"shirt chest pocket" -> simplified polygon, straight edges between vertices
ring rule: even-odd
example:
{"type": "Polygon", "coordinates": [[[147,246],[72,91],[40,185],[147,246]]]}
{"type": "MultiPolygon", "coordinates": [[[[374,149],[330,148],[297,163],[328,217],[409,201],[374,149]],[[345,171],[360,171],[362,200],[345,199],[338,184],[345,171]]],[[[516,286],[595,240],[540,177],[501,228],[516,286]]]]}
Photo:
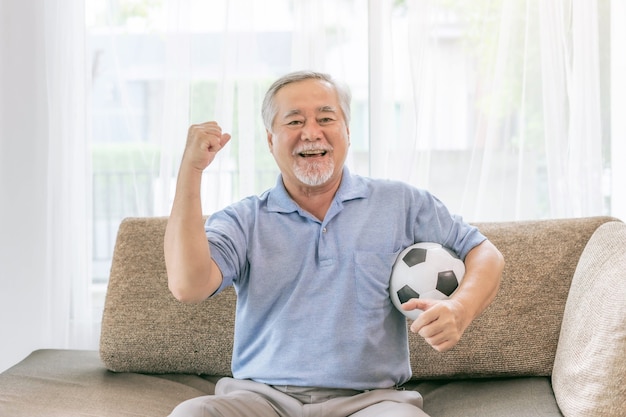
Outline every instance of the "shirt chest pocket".
{"type": "Polygon", "coordinates": [[[380,309],[392,306],[389,296],[389,282],[392,268],[397,255],[396,253],[382,253],[374,252],[358,251],[354,253],[354,275],[357,299],[361,307],[368,309],[380,309]]]}

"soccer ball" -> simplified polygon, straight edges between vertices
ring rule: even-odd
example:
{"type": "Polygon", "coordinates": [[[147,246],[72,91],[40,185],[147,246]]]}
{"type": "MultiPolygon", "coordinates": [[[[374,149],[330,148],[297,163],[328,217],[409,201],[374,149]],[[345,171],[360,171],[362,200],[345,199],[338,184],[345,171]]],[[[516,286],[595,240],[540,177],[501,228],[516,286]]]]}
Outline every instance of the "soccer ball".
{"type": "Polygon", "coordinates": [[[411,311],[404,311],[400,305],[412,298],[443,300],[449,298],[458,287],[465,273],[465,266],[455,253],[439,244],[431,242],[421,242],[412,245],[403,250],[398,256],[393,267],[390,280],[390,295],[392,302],[398,310],[414,321],[423,310],[416,309],[411,311]]]}

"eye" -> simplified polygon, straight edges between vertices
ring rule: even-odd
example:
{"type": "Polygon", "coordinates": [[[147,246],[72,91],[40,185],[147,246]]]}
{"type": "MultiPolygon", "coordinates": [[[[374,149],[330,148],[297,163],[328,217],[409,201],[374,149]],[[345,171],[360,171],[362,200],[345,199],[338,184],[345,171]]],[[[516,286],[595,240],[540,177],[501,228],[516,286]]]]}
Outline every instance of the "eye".
{"type": "Polygon", "coordinates": [[[302,124],[303,122],[299,120],[292,120],[285,123],[289,126],[297,126],[302,124]]]}
{"type": "Polygon", "coordinates": [[[322,117],[324,118],[320,118],[319,121],[320,124],[327,124],[332,122],[335,120],[331,117],[322,117]]]}

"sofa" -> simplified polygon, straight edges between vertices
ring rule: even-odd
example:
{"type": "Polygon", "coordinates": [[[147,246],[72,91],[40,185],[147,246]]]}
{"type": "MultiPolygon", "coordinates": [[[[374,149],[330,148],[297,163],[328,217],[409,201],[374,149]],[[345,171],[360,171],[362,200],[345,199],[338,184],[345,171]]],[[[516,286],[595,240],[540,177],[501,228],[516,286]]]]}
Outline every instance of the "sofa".
{"type": "MultiPolygon", "coordinates": [[[[499,294],[487,310],[470,325],[460,342],[450,352],[438,353],[414,334],[410,334],[410,353],[413,376],[403,389],[417,389],[424,398],[424,410],[434,417],[473,416],[626,416],[626,224],[611,216],[527,221],[480,223],[476,224],[503,253],[506,263],[499,294]]],[[[182,400],[212,393],[217,379],[230,374],[236,294],[230,289],[203,303],[192,305],[178,303],[168,291],[162,248],[166,218],[126,218],[119,227],[103,314],[99,351],[39,349],[0,375],[0,417],[39,416],[165,416],[182,400]]]]}

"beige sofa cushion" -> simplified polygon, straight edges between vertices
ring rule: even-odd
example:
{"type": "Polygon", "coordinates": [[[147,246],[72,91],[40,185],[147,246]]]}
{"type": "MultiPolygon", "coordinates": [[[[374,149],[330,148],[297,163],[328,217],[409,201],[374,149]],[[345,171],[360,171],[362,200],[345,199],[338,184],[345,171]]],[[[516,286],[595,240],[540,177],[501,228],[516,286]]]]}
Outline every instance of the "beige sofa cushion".
{"type": "MultiPolygon", "coordinates": [[[[460,343],[452,350],[443,354],[435,351],[416,335],[410,334],[411,365],[415,379],[480,376],[519,376],[524,375],[547,376],[551,374],[565,301],[576,264],[587,241],[598,226],[611,219],[604,217],[596,218],[478,224],[480,228],[504,254],[506,265],[500,292],[489,309],[468,328],[460,343]]],[[[110,370],[151,373],[189,373],[219,375],[229,375],[233,341],[235,293],[230,289],[214,298],[197,305],[185,305],[175,300],[169,292],[163,257],[163,236],[167,218],[137,218],[125,220],[119,228],[102,323],[100,357],[110,370]]]]}
{"type": "Polygon", "coordinates": [[[595,232],[585,249],[576,270],[567,302],[556,355],[552,379],[557,403],[567,417],[592,417],[626,415],[626,224],[619,222],[611,222],[603,225],[595,232]]]}
{"type": "Polygon", "coordinates": [[[600,224],[611,219],[606,217],[583,218],[509,222],[482,223],[476,225],[502,251],[506,263],[499,293],[487,310],[468,327],[460,342],[450,351],[441,354],[433,350],[418,336],[411,333],[411,361],[415,379],[447,377],[524,376],[547,376],[551,375],[565,303],[576,265],[587,241],[600,224]]]}
{"type": "Polygon", "coordinates": [[[119,228],[104,309],[100,343],[100,357],[108,369],[119,372],[178,373],[230,375],[234,322],[235,292],[230,289],[203,303],[192,305],[180,303],[169,293],[163,255],[163,237],[167,218],[130,218],[123,221],[119,228]]]}

